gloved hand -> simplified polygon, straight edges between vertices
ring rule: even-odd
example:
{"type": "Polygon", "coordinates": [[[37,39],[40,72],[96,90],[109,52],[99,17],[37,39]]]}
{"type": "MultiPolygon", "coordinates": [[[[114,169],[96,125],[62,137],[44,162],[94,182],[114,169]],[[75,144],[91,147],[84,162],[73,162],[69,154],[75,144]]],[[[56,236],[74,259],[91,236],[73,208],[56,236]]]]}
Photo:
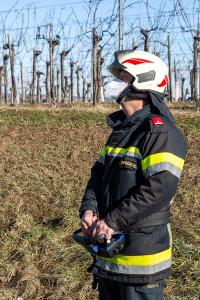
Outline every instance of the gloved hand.
{"type": "Polygon", "coordinates": [[[81,228],[84,235],[88,237],[91,235],[91,227],[96,223],[98,219],[97,214],[96,215],[93,211],[89,210],[85,210],[82,216],[81,223],[81,228]]]}

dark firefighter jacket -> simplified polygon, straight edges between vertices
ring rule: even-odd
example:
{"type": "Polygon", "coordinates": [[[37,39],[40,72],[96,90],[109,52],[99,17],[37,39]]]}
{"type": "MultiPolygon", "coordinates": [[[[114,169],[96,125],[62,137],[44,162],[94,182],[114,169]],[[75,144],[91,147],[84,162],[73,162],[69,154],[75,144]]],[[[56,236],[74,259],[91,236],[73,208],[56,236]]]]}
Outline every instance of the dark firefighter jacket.
{"type": "Polygon", "coordinates": [[[87,209],[91,210],[99,215],[100,219],[105,219],[106,223],[115,230],[122,230],[126,235],[126,245],[124,251],[111,258],[97,257],[93,273],[105,278],[123,282],[136,283],[144,283],[162,279],[167,277],[170,271],[171,259],[170,210],[170,203],[175,194],[186,154],[186,145],[184,139],[173,121],[167,117],[152,113],[152,108],[148,105],[139,111],[127,118],[122,110],[115,112],[108,117],[107,123],[112,128],[112,132],[91,171],[91,176],[85,192],[80,210],[80,215],[87,209]]]}

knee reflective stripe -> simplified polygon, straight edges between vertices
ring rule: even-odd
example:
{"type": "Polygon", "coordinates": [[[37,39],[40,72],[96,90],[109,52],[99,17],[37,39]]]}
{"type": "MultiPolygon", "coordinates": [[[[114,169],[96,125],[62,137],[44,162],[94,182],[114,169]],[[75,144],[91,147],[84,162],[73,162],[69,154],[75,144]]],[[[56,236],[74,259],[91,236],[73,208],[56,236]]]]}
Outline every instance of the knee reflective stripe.
{"type": "Polygon", "coordinates": [[[104,163],[105,161],[105,156],[107,155],[113,157],[125,157],[123,156],[135,157],[139,159],[143,158],[142,157],[138,148],[136,147],[131,146],[127,148],[115,147],[117,148],[112,147],[108,145],[106,147],[105,145],[100,153],[98,160],[100,163],[104,163]]]}
{"type": "Polygon", "coordinates": [[[169,235],[169,239],[170,247],[172,247],[172,238],[171,227],[169,223],[168,222],[167,227],[169,235]]]}
{"type": "Polygon", "coordinates": [[[165,152],[161,153],[158,153],[150,155],[143,159],[141,162],[143,173],[146,178],[162,171],[168,171],[177,177],[180,178],[184,163],[183,159],[171,153],[165,152]]]}
{"type": "Polygon", "coordinates": [[[136,274],[147,275],[154,274],[158,272],[162,271],[170,267],[171,265],[171,248],[156,254],[137,256],[127,256],[119,255],[121,254],[116,255],[112,258],[97,257],[96,264],[99,267],[112,272],[126,274],[136,274]]]}

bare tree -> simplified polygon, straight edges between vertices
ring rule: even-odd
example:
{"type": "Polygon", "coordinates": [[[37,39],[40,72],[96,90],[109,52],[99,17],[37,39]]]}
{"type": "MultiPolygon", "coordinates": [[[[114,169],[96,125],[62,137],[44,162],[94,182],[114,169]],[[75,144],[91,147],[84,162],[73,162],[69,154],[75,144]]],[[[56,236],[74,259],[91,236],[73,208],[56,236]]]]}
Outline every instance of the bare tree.
{"type": "Polygon", "coordinates": [[[149,34],[150,30],[148,30],[141,28],[140,33],[141,31],[141,33],[144,37],[144,51],[147,51],[148,53],[149,49],[149,34]]]}
{"type": "Polygon", "coordinates": [[[7,70],[9,55],[6,54],[4,48],[3,50],[3,63],[4,79],[4,103],[7,104],[8,102],[8,68],[7,70]]]}
{"type": "Polygon", "coordinates": [[[186,100],[184,98],[184,87],[185,79],[183,76],[181,79],[181,101],[182,101],[186,100]]]}
{"type": "Polygon", "coordinates": [[[199,111],[200,109],[200,99],[198,99],[197,92],[197,88],[198,70],[198,61],[199,51],[198,47],[200,44],[200,36],[195,36],[194,38],[193,47],[193,51],[194,55],[193,62],[193,94],[194,100],[196,104],[196,111],[199,111]]]}
{"type": "Polygon", "coordinates": [[[0,66],[0,103],[2,103],[2,78],[3,70],[3,66],[0,66]]]}
{"type": "Polygon", "coordinates": [[[97,101],[104,102],[104,94],[103,81],[102,68],[104,61],[103,57],[102,56],[102,49],[100,46],[97,52],[97,86],[98,84],[97,91],[97,101]]]}
{"type": "Polygon", "coordinates": [[[64,64],[65,56],[66,58],[69,53],[70,53],[71,49],[67,51],[63,50],[60,55],[61,63],[61,73],[60,71],[61,77],[61,101],[64,102],[66,97],[66,93],[64,79],[64,64]]]}
{"type": "Polygon", "coordinates": [[[72,103],[74,99],[73,95],[73,91],[74,81],[73,83],[74,75],[74,65],[75,65],[74,61],[71,60],[70,63],[70,100],[72,103]]]}
{"type": "Polygon", "coordinates": [[[10,60],[11,79],[12,84],[11,101],[11,105],[14,105],[16,101],[16,86],[14,70],[15,53],[14,46],[11,41],[11,38],[9,34],[8,36],[8,45],[10,60]]]}
{"type": "Polygon", "coordinates": [[[60,71],[58,67],[57,72],[57,87],[56,89],[57,103],[61,102],[60,101],[60,71]]]}
{"type": "Polygon", "coordinates": [[[83,69],[78,66],[75,73],[76,73],[77,77],[77,101],[80,101],[80,71],[83,71],[81,70],[83,69]]]}
{"type": "Polygon", "coordinates": [[[92,56],[93,68],[93,104],[95,107],[97,100],[98,102],[98,76],[97,63],[98,65],[97,57],[98,45],[101,38],[97,33],[96,28],[93,28],[93,33],[92,37],[93,45],[92,56]]]}
{"type": "MultiPolygon", "coordinates": [[[[197,26],[192,25],[191,21],[186,12],[181,0],[177,0],[177,6],[180,10],[182,18],[183,19],[178,18],[179,24],[183,32],[189,32],[193,38],[193,67],[191,71],[190,72],[191,94],[193,101],[195,101],[196,105],[196,111],[200,111],[200,96],[198,99],[197,94],[197,84],[198,72],[197,68],[198,64],[198,59],[199,53],[198,49],[200,44],[200,25],[199,21],[200,17],[200,12],[199,8],[197,11],[198,15],[198,22],[197,26]]],[[[198,2],[198,7],[199,5],[199,0],[198,2]]]]}
{"type": "Polygon", "coordinates": [[[37,97],[36,101],[37,105],[39,103],[41,103],[41,92],[40,79],[41,75],[44,75],[44,73],[40,71],[38,71],[36,72],[37,80],[37,97]]]}
{"type": "Polygon", "coordinates": [[[24,84],[23,69],[23,64],[24,63],[20,62],[20,73],[21,77],[20,75],[21,81],[21,92],[20,103],[22,103],[23,105],[24,101],[24,84]]]}
{"type": "Polygon", "coordinates": [[[48,43],[49,41],[49,47],[50,65],[50,89],[51,99],[54,103],[55,97],[55,91],[54,74],[54,51],[56,46],[60,45],[60,42],[58,38],[53,39],[53,26],[54,25],[50,24],[49,38],[48,43]]]}
{"type": "Polygon", "coordinates": [[[68,96],[69,101],[71,99],[71,95],[70,91],[71,89],[69,84],[68,83],[68,76],[64,76],[64,98],[65,100],[68,96]]]}
{"type": "Polygon", "coordinates": [[[86,81],[84,77],[84,73],[82,71],[82,101],[85,102],[86,90],[86,81]]]}
{"type": "Polygon", "coordinates": [[[168,60],[169,76],[169,80],[168,84],[169,92],[169,101],[172,101],[173,96],[172,85],[172,74],[171,59],[171,44],[170,35],[168,35],[168,46],[167,44],[168,52],[168,60]]]}
{"type": "Polygon", "coordinates": [[[50,98],[49,83],[49,76],[50,62],[48,61],[46,61],[46,77],[45,81],[46,95],[46,100],[48,103],[50,98]]]}
{"type": "MultiPolygon", "coordinates": [[[[33,52],[33,60],[32,75],[31,91],[31,103],[34,103],[35,101],[35,87],[37,72],[37,68],[36,66],[37,62],[37,58],[41,53],[41,51],[37,49],[34,49],[33,52]]],[[[38,99],[36,99],[36,102],[38,102],[38,99]]]]}

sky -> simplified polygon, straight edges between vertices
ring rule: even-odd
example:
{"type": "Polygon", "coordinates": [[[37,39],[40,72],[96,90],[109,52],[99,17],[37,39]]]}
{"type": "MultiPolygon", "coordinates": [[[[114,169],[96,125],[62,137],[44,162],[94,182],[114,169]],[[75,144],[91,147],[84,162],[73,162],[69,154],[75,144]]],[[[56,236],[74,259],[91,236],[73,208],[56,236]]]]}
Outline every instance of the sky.
{"type": "MultiPolygon", "coordinates": [[[[48,60],[48,40],[49,23],[53,24],[54,37],[60,38],[60,46],[56,48],[55,57],[55,66],[59,66],[59,53],[64,49],[73,48],[66,60],[66,74],[69,74],[69,63],[70,59],[74,60],[77,66],[82,67],[86,79],[90,82],[91,68],[91,51],[92,47],[91,38],[91,31],[94,24],[93,15],[98,0],[42,0],[38,1],[16,0],[9,0],[5,1],[1,1],[0,16],[1,25],[0,30],[0,48],[7,40],[7,34],[11,34],[16,53],[16,76],[19,82],[19,64],[22,60],[24,67],[26,80],[30,82],[32,71],[32,55],[34,47],[43,51],[38,60],[38,67],[42,72],[45,67],[46,60],[48,60]]],[[[194,30],[198,29],[200,8],[197,0],[189,1],[185,0],[179,1],[172,0],[164,1],[153,0],[147,1],[143,0],[137,1],[126,0],[124,14],[124,29],[125,33],[124,42],[124,49],[132,48],[133,43],[139,46],[139,49],[143,50],[143,40],[140,32],[140,28],[152,29],[156,27],[158,31],[152,30],[150,33],[150,52],[160,52],[160,56],[167,62],[167,35],[170,34],[172,45],[172,61],[176,60],[176,64],[178,71],[180,77],[186,78],[186,86],[189,86],[189,69],[192,63],[192,50],[194,30]],[[184,13],[181,10],[181,6],[177,7],[176,12],[172,12],[174,7],[174,2],[181,2],[184,13]],[[163,11],[162,16],[159,10],[161,7],[163,11]],[[144,4],[148,1],[148,7],[144,4]]],[[[112,61],[114,51],[118,50],[118,17],[115,17],[110,25],[108,17],[112,15],[113,10],[115,16],[118,11],[118,1],[112,0],[103,0],[96,11],[96,19],[95,24],[99,35],[103,36],[100,43],[103,47],[103,54],[105,59],[103,71],[105,76],[108,76],[106,68],[112,61]]]]}

